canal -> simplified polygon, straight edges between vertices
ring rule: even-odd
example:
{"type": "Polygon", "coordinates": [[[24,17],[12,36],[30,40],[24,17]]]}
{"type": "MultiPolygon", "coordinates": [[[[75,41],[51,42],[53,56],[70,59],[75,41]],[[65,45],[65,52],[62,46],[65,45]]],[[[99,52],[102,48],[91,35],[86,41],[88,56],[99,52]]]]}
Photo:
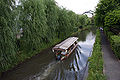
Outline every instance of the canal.
{"type": "Polygon", "coordinates": [[[57,61],[55,60],[55,56],[52,51],[52,47],[48,49],[42,51],[39,55],[35,56],[34,57],[18,66],[14,69],[4,74],[1,80],[83,80],[85,73],[87,67],[86,67],[88,62],[87,61],[89,56],[91,55],[94,42],[95,42],[95,29],[87,29],[89,30],[82,31],[74,35],[75,36],[79,38],[78,42],[79,46],[74,50],[73,54],[70,55],[66,60],[62,61],[57,61]]]}

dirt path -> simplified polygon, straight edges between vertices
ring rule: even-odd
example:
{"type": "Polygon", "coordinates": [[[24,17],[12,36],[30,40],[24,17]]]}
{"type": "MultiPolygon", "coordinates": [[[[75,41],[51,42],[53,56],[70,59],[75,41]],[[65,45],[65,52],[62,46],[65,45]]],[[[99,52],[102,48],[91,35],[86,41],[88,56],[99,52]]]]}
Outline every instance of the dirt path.
{"type": "Polygon", "coordinates": [[[104,62],[104,66],[105,74],[107,78],[107,80],[120,80],[120,63],[118,59],[116,58],[111,49],[110,44],[107,39],[103,32],[101,30],[101,34],[102,48],[104,62]]]}

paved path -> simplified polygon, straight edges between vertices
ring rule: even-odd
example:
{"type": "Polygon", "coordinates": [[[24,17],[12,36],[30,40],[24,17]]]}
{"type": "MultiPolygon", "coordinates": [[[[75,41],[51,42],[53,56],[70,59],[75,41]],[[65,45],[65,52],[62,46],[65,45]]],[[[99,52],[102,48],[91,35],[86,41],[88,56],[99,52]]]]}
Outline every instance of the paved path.
{"type": "Polygon", "coordinates": [[[107,78],[107,80],[120,80],[120,62],[115,56],[112,51],[110,47],[110,45],[106,37],[102,31],[101,30],[101,34],[102,48],[104,63],[104,68],[105,74],[107,78]]]}

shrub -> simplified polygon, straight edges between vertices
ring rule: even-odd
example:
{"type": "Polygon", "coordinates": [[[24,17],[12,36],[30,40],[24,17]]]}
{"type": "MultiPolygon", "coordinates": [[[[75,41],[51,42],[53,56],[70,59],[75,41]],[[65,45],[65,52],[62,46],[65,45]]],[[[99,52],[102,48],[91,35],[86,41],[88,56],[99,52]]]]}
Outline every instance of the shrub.
{"type": "Polygon", "coordinates": [[[116,35],[112,35],[114,36],[111,36],[111,41],[110,39],[112,49],[117,57],[120,59],[120,37],[116,35]]]}
{"type": "Polygon", "coordinates": [[[110,31],[108,27],[106,27],[105,26],[104,31],[110,41],[110,36],[113,35],[115,35],[111,32],[110,31]]]}
{"type": "Polygon", "coordinates": [[[107,27],[106,28],[105,26],[104,31],[108,38],[110,42],[112,49],[116,56],[117,57],[120,59],[120,52],[119,54],[120,50],[120,36],[118,35],[113,35],[115,34],[108,30],[110,29],[107,27]]]}
{"type": "Polygon", "coordinates": [[[105,23],[104,21],[106,27],[107,25],[109,27],[113,25],[120,25],[120,10],[118,9],[116,10],[111,11],[113,12],[109,12],[105,18],[105,23]]]}

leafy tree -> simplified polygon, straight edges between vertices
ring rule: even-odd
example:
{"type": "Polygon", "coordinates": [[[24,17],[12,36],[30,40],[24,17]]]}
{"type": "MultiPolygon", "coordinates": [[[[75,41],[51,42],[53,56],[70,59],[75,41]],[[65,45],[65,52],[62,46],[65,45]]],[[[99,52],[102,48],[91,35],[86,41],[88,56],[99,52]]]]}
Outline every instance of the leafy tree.
{"type": "Polygon", "coordinates": [[[22,40],[23,40],[23,44],[22,47],[26,49],[28,50],[26,51],[30,51],[31,49],[36,50],[34,49],[39,49],[42,43],[47,40],[46,35],[47,37],[47,31],[46,33],[47,27],[47,25],[46,20],[47,22],[45,11],[45,6],[43,4],[43,0],[33,0],[35,1],[31,0],[25,0],[27,1],[22,1],[22,5],[21,8],[22,6],[21,10],[22,12],[20,20],[21,20],[23,25],[20,27],[23,28],[23,32],[24,34],[22,40]]]}
{"type": "Polygon", "coordinates": [[[59,13],[59,19],[58,17],[59,26],[57,30],[58,34],[58,37],[61,38],[65,38],[65,36],[66,36],[68,31],[67,30],[69,25],[68,20],[69,22],[68,18],[69,16],[67,14],[67,10],[65,9],[61,9],[59,13]]]}
{"type": "Polygon", "coordinates": [[[19,63],[21,61],[32,56],[33,55],[44,48],[43,46],[47,45],[53,41],[54,41],[59,38],[61,40],[65,38],[70,36],[74,31],[75,26],[76,27],[79,27],[80,25],[84,25],[88,24],[88,17],[85,15],[80,15],[74,13],[74,12],[64,9],[66,8],[61,8],[57,6],[55,1],[53,0],[19,0],[19,5],[16,5],[15,0],[0,0],[0,43],[0,72],[3,72],[14,66],[14,65],[19,63]]]}
{"type": "Polygon", "coordinates": [[[47,34],[49,41],[53,41],[51,40],[53,39],[57,36],[56,33],[56,28],[57,28],[59,24],[58,23],[58,16],[59,12],[58,14],[59,10],[59,9],[54,0],[45,0],[44,2],[45,6],[45,10],[47,21],[48,28],[47,31],[48,29],[47,34]]]}
{"type": "Polygon", "coordinates": [[[4,71],[12,66],[10,65],[12,64],[14,65],[16,57],[16,47],[15,42],[16,44],[16,38],[14,26],[15,22],[14,24],[14,16],[13,18],[14,12],[13,14],[14,10],[14,7],[16,6],[13,6],[14,2],[14,0],[0,0],[0,12],[1,10],[0,15],[0,71],[4,71]]]}
{"type": "Polygon", "coordinates": [[[109,12],[105,18],[105,26],[108,26],[109,27],[113,25],[120,25],[120,10],[114,10],[111,12],[109,12]]]}
{"type": "Polygon", "coordinates": [[[119,44],[119,40],[118,42],[119,38],[120,26],[120,0],[101,0],[99,4],[97,6],[96,10],[95,21],[97,26],[104,26],[104,31],[106,34],[109,40],[111,39],[112,41],[111,40],[111,45],[113,50],[116,55],[117,56],[119,57],[120,55],[118,54],[120,46],[116,44],[119,44]]]}
{"type": "Polygon", "coordinates": [[[97,26],[103,26],[104,24],[104,20],[108,12],[114,11],[113,10],[118,8],[120,4],[119,5],[119,0],[115,1],[117,0],[100,0],[100,1],[96,8],[95,17],[95,22],[97,26]]]}

